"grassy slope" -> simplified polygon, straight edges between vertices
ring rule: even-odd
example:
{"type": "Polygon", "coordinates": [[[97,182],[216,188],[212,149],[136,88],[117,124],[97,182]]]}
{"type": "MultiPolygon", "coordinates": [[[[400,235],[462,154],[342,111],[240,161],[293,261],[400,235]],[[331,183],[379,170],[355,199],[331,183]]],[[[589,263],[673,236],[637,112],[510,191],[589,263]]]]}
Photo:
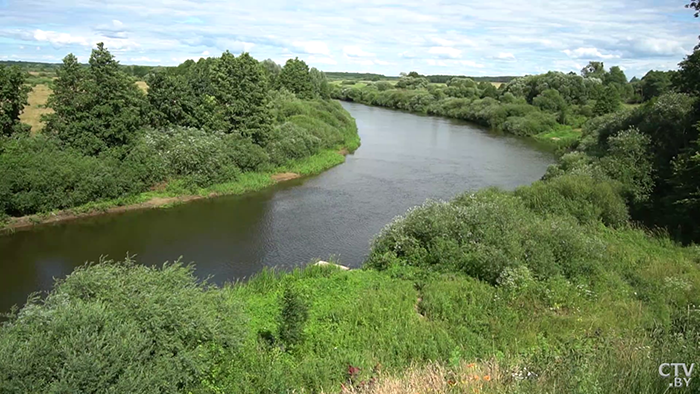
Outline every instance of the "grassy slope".
{"type": "Polygon", "coordinates": [[[658,344],[650,337],[657,320],[667,315],[670,306],[647,298],[676,283],[697,289],[700,284],[697,250],[682,248],[663,238],[653,238],[638,229],[611,230],[601,226],[596,231],[618,266],[611,266],[607,277],[589,288],[554,282],[546,284],[546,296],[537,295],[538,289],[496,287],[459,274],[447,274],[421,277],[409,272],[343,271],[328,268],[312,267],[287,274],[262,273],[247,282],[225,288],[230,300],[242,301],[249,320],[245,349],[242,355],[222,361],[221,368],[208,379],[210,385],[224,392],[260,392],[264,387],[274,392],[293,387],[338,392],[341,383],[348,384],[347,365],[361,368],[356,380],[368,381],[373,377],[408,385],[405,379],[424,379],[423,375],[437,368],[445,372],[438,378],[446,392],[470,392],[474,388],[489,392],[621,392],[655,393],[663,391],[665,382],[658,379],[656,370],[660,362],[674,357],[689,362],[697,350],[684,351],[673,343],[658,344]],[[305,329],[306,341],[291,353],[265,350],[256,338],[259,331],[275,331],[279,307],[278,300],[286,286],[293,286],[303,294],[310,309],[310,319],[305,329]],[[636,286],[623,273],[637,271],[636,286]],[[412,366],[419,368],[412,376],[403,376],[412,366]],[[533,374],[530,379],[515,379],[529,372],[533,374]]]}

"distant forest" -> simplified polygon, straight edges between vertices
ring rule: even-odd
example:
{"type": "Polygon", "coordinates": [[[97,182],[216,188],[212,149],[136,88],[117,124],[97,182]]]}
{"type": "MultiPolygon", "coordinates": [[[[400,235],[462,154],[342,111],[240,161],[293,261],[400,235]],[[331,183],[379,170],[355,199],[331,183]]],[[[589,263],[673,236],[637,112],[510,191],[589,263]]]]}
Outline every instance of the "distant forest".
{"type": "MultiPolygon", "coordinates": [[[[402,76],[386,76],[381,74],[369,73],[341,72],[325,72],[329,81],[340,80],[375,81],[384,80],[398,80],[402,76]]],[[[516,76],[488,76],[478,77],[462,75],[425,75],[431,83],[445,83],[452,78],[456,77],[469,78],[477,82],[499,82],[506,83],[511,81],[516,76]]],[[[58,63],[49,63],[16,61],[0,61],[0,65],[11,66],[17,66],[26,71],[43,72],[53,72],[62,64],[58,63]]],[[[120,68],[129,75],[139,78],[144,78],[148,73],[157,69],[170,68],[162,66],[126,65],[120,65],[120,68]]]]}

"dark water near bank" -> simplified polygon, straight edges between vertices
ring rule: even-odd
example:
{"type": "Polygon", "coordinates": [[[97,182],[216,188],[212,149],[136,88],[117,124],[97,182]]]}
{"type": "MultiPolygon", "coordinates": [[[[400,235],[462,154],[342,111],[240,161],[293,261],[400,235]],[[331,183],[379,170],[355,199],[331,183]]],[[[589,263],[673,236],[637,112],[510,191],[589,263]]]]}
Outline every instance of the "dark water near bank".
{"type": "Polygon", "coordinates": [[[23,304],[30,292],[50,289],[54,277],[63,277],[85,261],[97,261],[102,254],[119,260],[127,254],[136,254],[138,262],[157,265],[182,257],[184,262],[196,262],[196,273],[202,277],[213,276],[214,282],[221,283],[254,274],[266,266],[291,267],[307,263],[313,259],[337,255],[343,264],[358,267],[367,255],[371,238],[396,216],[429,198],[449,199],[461,192],[491,186],[511,188],[537,180],[554,160],[552,155],[525,140],[506,136],[496,136],[474,126],[440,118],[420,116],[350,103],[342,104],[356,119],[363,145],[345,163],[317,176],[290,181],[253,194],[196,201],[173,208],[130,212],[49,225],[0,237],[0,311],[6,311],[14,304],[23,304]]]}

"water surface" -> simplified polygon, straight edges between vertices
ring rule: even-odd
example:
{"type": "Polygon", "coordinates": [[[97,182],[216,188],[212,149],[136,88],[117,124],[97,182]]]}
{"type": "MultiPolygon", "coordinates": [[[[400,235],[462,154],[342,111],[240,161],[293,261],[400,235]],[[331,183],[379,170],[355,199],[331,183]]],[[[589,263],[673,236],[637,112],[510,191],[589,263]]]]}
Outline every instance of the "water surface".
{"type": "Polygon", "coordinates": [[[119,260],[128,253],[137,255],[138,262],[157,265],[180,258],[185,262],[196,262],[198,277],[210,277],[218,283],[244,278],[267,266],[290,267],[306,264],[313,259],[336,255],[344,265],[359,267],[368,253],[371,238],[396,216],[429,198],[448,199],[462,192],[494,185],[509,189],[538,180],[554,160],[552,154],[537,147],[532,141],[508,136],[498,136],[472,125],[442,118],[422,116],[350,103],[342,104],[356,119],[363,146],[344,163],[317,176],[289,181],[256,193],[197,201],[172,208],[128,212],[42,226],[0,237],[0,311],[6,311],[14,304],[23,304],[30,292],[50,289],[54,277],[63,277],[85,262],[98,260],[102,254],[119,260]]]}

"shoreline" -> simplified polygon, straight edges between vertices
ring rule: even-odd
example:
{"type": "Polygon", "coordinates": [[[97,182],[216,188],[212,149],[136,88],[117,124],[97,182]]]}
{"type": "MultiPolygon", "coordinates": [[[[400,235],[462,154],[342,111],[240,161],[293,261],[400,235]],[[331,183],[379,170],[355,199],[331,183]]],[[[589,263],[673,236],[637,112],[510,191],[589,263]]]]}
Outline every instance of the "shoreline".
{"type": "Polygon", "coordinates": [[[4,224],[0,224],[0,236],[42,225],[64,222],[83,218],[114,214],[138,210],[154,209],[158,208],[162,209],[194,201],[231,195],[240,195],[261,190],[279,183],[312,175],[316,175],[344,162],[345,156],[351,153],[346,147],[338,149],[324,150],[314,155],[301,159],[295,160],[271,172],[252,172],[242,174],[240,178],[232,182],[212,185],[193,194],[177,194],[165,192],[151,191],[115,200],[93,202],[82,206],[56,211],[9,218],[4,224]]]}

